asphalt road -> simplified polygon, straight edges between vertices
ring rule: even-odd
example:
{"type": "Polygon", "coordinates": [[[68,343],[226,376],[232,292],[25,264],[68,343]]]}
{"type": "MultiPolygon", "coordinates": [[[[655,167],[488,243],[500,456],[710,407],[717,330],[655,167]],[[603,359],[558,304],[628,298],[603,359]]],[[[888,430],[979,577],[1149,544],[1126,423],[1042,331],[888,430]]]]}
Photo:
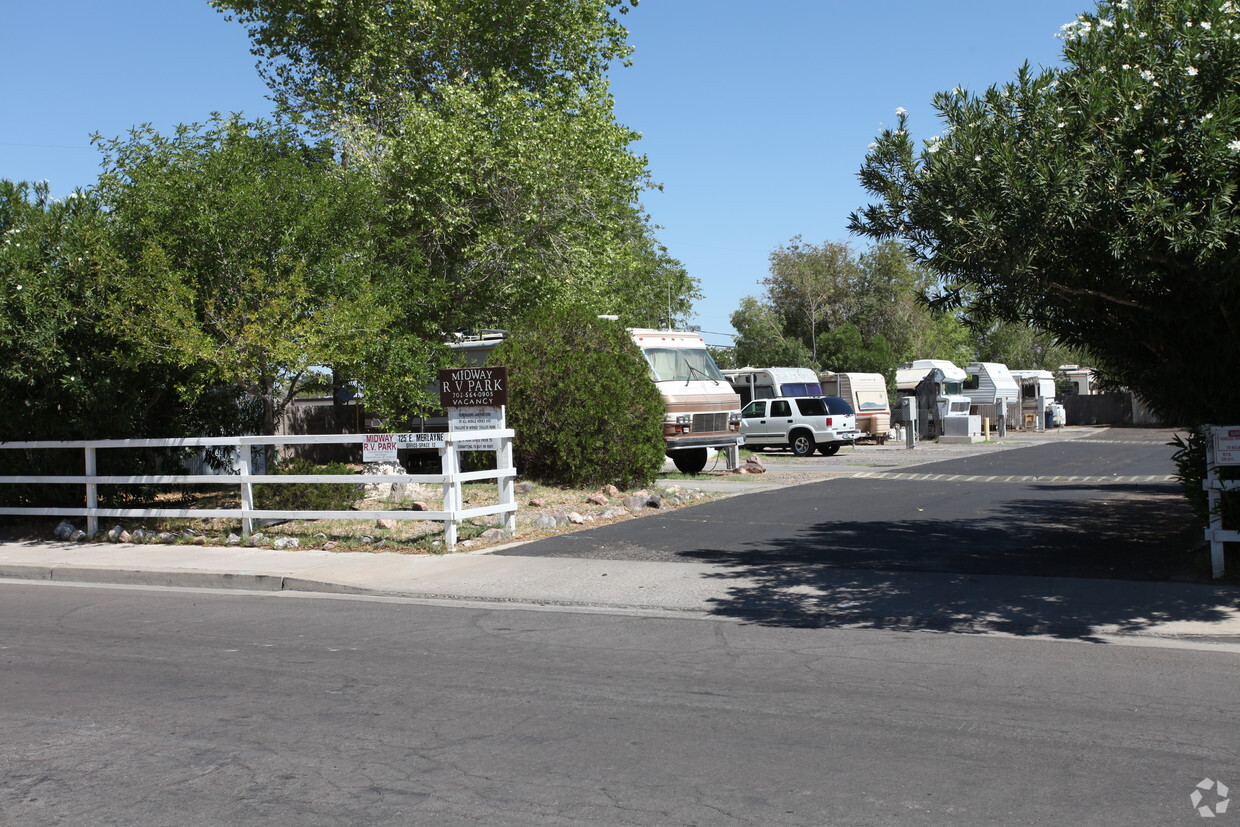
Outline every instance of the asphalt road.
{"type": "Polygon", "coordinates": [[[423,824],[430,825],[786,825],[1200,824],[1189,796],[1206,777],[1240,790],[1240,693],[1233,654],[939,634],[767,627],[730,622],[434,607],[389,601],[31,585],[0,585],[0,823],[7,825],[423,824]]]}
{"type": "Polygon", "coordinates": [[[1160,580],[1208,575],[1188,552],[1201,543],[1201,534],[1176,483],[1164,481],[1174,471],[1167,431],[1109,430],[1106,436],[1024,447],[912,467],[877,468],[860,477],[842,478],[762,492],[522,545],[503,554],[659,561],[712,561],[736,566],[737,573],[810,576],[815,569],[830,568],[1160,580]]]}

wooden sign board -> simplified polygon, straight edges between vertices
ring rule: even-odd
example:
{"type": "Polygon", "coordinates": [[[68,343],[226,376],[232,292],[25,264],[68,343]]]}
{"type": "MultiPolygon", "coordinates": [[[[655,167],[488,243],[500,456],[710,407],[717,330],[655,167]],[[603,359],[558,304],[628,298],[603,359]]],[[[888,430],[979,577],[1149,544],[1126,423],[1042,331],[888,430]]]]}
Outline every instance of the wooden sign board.
{"type": "Polygon", "coordinates": [[[1214,461],[1216,465],[1240,465],[1240,426],[1222,426],[1213,428],[1214,446],[1214,461]]]}
{"type": "Polygon", "coordinates": [[[475,367],[439,370],[440,404],[446,409],[456,408],[497,407],[505,406],[508,400],[506,367],[497,366],[493,367],[475,367]]]}

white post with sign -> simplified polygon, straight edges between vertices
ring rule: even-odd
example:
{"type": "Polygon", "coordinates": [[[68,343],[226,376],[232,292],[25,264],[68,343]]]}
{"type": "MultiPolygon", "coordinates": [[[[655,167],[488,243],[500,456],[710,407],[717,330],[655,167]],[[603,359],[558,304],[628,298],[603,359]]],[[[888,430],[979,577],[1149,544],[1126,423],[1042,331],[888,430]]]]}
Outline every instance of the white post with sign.
{"type": "MultiPolygon", "coordinates": [[[[506,366],[485,366],[479,367],[440,370],[439,374],[440,400],[448,415],[450,433],[505,429],[505,410],[508,399],[506,366]]],[[[455,444],[458,450],[496,451],[496,470],[509,472],[513,467],[512,439],[493,439],[463,440],[455,444]]],[[[498,481],[498,501],[500,506],[515,504],[515,487],[513,474],[502,474],[498,481]]],[[[516,533],[516,510],[504,509],[502,513],[503,529],[510,534],[516,533]]],[[[458,482],[453,495],[459,506],[461,491],[458,482]]],[[[454,471],[459,471],[459,461],[452,450],[453,455],[454,471]]]]}
{"type": "Polygon", "coordinates": [[[1240,531],[1224,529],[1222,525],[1221,505],[1222,493],[1226,491],[1240,491],[1240,480],[1220,480],[1217,471],[1219,466],[1240,466],[1240,426],[1209,426],[1210,438],[1207,443],[1207,476],[1203,484],[1208,494],[1209,516],[1209,526],[1204,533],[1210,544],[1212,576],[1216,580],[1224,575],[1224,542],[1240,542],[1240,531]]]}

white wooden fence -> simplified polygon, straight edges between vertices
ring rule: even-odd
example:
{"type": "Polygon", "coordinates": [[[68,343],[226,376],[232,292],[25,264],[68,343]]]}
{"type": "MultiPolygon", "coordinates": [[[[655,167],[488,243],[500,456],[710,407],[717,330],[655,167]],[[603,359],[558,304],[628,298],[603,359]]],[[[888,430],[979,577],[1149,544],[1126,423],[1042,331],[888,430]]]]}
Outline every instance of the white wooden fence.
{"type": "Polygon", "coordinates": [[[1224,574],[1225,565],[1224,542],[1240,542],[1240,530],[1224,529],[1222,523],[1221,503],[1222,493],[1226,491],[1240,491],[1240,480],[1223,480],[1218,477],[1218,466],[1239,464],[1240,457],[1235,449],[1240,439],[1240,427],[1207,426],[1207,477],[1202,483],[1208,498],[1209,524],[1205,532],[1205,539],[1210,543],[1212,577],[1219,580],[1224,574]]]}
{"type": "Polygon", "coordinates": [[[0,443],[0,449],[52,450],[79,449],[84,455],[83,474],[51,476],[0,476],[0,484],[59,484],[84,486],[84,502],[82,507],[0,507],[0,515],[86,517],[88,536],[97,535],[99,518],[240,518],[243,533],[251,534],[254,520],[304,519],[373,520],[379,519],[443,521],[445,547],[450,550],[456,545],[458,524],[465,519],[501,513],[504,530],[515,533],[517,507],[514,491],[515,470],[512,457],[513,429],[443,433],[442,474],[310,475],[252,474],[252,451],[257,446],[273,445],[362,443],[365,434],[304,435],[72,441],[17,441],[0,443]],[[415,483],[442,485],[444,503],[441,511],[390,510],[386,511],[299,511],[254,509],[253,485],[257,483],[287,484],[294,483],[331,484],[415,483]],[[97,451],[102,450],[171,447],[235,447],[240,457],[239,473],[223,475],[181,474],[130,476],[101,476],[97,474],[97,451]],[[240,486],[240,508],[98,508],[98,485],[186,485],[190,484],[236,485],[240,486]],[[482,439],[498,439],[496,470],[461,472],[457,442],[475,442],[482,439]],[[497,480],[498,504],[464,509],[462,483],[490,479],[497,480]]]}

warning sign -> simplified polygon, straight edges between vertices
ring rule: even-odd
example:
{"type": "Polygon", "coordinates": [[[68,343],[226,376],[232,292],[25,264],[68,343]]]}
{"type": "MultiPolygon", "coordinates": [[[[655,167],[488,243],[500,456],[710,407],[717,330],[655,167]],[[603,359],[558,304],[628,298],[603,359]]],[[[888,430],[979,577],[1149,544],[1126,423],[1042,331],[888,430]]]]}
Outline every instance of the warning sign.
{"type": "MultiPolygon", "coordinates": [[[[498,407],[478,407],[474,408],[448,408],[449,426],[452,432],[500,429],[504,427],[503,409],[498,407]]],[[[461,451],[494,451],[499,449],[498,439],[488,439],[464,441],[457,443],[461,451]]]]}

